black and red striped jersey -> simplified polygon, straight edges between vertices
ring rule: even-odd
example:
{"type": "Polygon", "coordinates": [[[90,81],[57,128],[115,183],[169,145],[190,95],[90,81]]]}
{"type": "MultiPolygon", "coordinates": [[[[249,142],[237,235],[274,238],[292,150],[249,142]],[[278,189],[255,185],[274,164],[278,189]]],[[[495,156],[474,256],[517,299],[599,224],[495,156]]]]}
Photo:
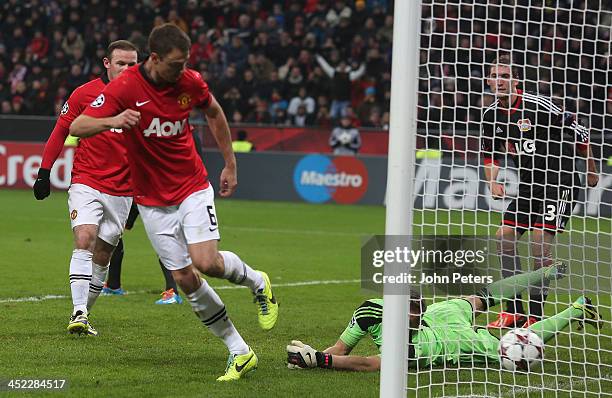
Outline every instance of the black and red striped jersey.
{"type": "Polygon", "coordinates": [[[485,163],[495,162],[505,160],[506,167],[516,167],[519,177],[519,195],[523,196],[529,193],[533,197],[541,197],[545,187],[574,186],[580,185],[576,164],[576,147],[588,145],[590,131],[579,123],[574,114],[566,112],[547,97],[518,90],[518,97],[509,109],[501,106],[498,99],[483,111],[481,138],[481,152],[485,163]]]}

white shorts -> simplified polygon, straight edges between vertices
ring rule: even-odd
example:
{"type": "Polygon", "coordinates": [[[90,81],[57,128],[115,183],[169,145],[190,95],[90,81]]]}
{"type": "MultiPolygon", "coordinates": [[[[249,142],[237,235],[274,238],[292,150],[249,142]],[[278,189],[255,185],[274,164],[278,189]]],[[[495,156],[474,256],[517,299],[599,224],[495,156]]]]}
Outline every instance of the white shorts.
{"type": "Polygon", "coordinates": [[[116,246],[123,232],[125,225],[132,203],[132,197],[124,196],[114,196],[102,192],[83,184],[72,184],[68,190],[69,196],[68,200],[69,214],[72,228],[81,225],[90,224],[98,226],[98,237],[111,245],[116,246]]]}
{"type": "Polygon", "coordinates": [[[187,245],[207,241],[220,239],[219,229],[214,202],[214,190],[211,185],[207,189],[195,192],[186,198],[179,206],[157,207],[138,205],[138,209],[150,241],[161,261],[168,270],[179,270],[192,264],[187,245]]]}

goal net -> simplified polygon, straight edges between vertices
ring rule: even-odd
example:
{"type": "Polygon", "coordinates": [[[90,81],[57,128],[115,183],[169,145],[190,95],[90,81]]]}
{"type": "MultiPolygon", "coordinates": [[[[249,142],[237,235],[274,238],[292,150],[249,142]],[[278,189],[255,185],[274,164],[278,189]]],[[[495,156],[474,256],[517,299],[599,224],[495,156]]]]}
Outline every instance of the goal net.
{"type": "MultiPolygon", "coordinates": [[[[440,329],[440,317],[423,318],[418,330],[429,327],[434,332],[418,339],[413,332],[402,344],[414,346],[408,359],[408,397],[612,397],[611,257],[612,243],[612,116],[611,45],[612,3],[607,0],[518,0],[510,1],[422,0],[415,172],[414,235],[453,235],[486,237],[487,261],[478,272],[497,282],[560,261],[568,267],[564,279],[528,283],[521,295],[492,303],[474,319],[470,318],[473,305],[448,306],[440,313],[449,323],[440,329]],[[541,363],[528,370],[511,371],[504,368],[491,351],[491,343],[455,331],[466,318],[477,328],[477,337],[487,332],[498,338],[517,327],[540,320],[554,320],[538,327],[544,344],[541,363]],[[578,322],[585,313],[581,296],[587,296],[604,319],[601,330],[588,324],[580,331],[578,322]],[[514,316],[506,328],[485,329],[503,311],[514,316]]],[[[449,286],[462,282],[452,281],[419,285],[432,314],[460,294],[449,286]]],[[[469,283],[463,283],[462,292],[471,295],[470,289],[469,283]]],[[[508,292],[503,284],[496,294],[500,297],[508,292]]],[[[517,340],[519,349],[533,344],[517,340]]],[[[442,262],[443,267],[457,266],[442,262]]]]}

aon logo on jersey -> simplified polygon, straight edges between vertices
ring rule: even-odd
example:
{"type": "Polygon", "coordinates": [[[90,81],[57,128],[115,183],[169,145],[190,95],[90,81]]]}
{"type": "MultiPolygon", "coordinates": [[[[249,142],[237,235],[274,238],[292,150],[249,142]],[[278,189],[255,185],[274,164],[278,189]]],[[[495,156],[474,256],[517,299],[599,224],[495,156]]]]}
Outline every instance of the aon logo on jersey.
{"type": "Polygon", "coordinates": [[[187,118],[180,121],[173,121],[175,122],[167,121],[161,123],[159,118],[154,118],[147,129],[143,131],[144,136],[147,137],[154,135],[158,137],[167,136],[173,136],[179,134],[183,131],[187,118]]]}

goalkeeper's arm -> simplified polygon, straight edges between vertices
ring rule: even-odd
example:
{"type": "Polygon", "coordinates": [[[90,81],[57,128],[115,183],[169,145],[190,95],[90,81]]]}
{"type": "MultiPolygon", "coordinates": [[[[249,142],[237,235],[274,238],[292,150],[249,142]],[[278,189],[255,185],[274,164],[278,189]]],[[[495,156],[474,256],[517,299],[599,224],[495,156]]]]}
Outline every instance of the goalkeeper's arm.
{"type": "MultiPolygon", "coordinates": [[[[287,359],[289,368],[302,368],[304,369],[317,367],[325,369],[329,369],[359,371],[379,371],[381,362],[379,356],[370,356],[366,357],[360,356],[338,355],[327,352],[321,352],[317,351],[310,346],[294,339],[287,347],[288,357],[287,359]]],[[[325,351],[337,351],[337,346],[332,346],[325,351]]]]}
{"type": "Polygon", "coordinates": [[[371,372],[380,370],[381,363],[381,359],[378,355],[365,357],[361,356],[352,356],[332,355],[332,368],[339,370],[362,371],[371,372]]]}

